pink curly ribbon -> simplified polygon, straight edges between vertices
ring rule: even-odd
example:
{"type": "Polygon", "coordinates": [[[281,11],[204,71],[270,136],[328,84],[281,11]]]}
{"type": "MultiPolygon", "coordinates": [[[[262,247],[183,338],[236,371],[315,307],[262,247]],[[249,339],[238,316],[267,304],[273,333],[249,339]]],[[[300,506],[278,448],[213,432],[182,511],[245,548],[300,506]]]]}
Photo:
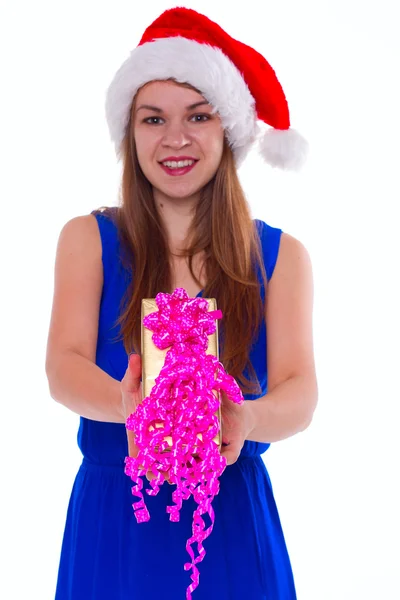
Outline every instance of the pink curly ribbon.
{"type": "Polygon", "coordinates": [[[226,373],[223,366],[216,357],[205,353],[208,347],[208,336],[216,332],[215,320],[222,317],[221,311],[208,312],[208,301],[202,298],[189,298],[184,288],[178,288],[171,294],[159,293],[155,299],[159,310],[145,317],[143,322],[144,326],[153,332],[152,340],[159,349],[169,348],[162,368],[150,393],[127,419],[126,428],[134,431],[138,453],[137,457],[125,457],[125,472],[135,483],[131,493],[140,499],[132,505],[137,522],[146,522],[151,518],[142,493],[144,476],[150,470],[155,476],[147,493],[151,496],[156,496],[165,480],[163,472],[169,472],[170,483],[177,484],[172,496],[174,505],[166,507],[171,521],[178,522],[183,501],[192,495],[198,506],[193,514],[192,535],[187,541],[186,548],[191,560],[183,566],[185,570],[192,570],[191,576],[192,582],[187,589],[186,598],[190,600],[192,592],[199,586],[199,570],[197,566],[205,557],[204,541],[212,532],[215,517],[211,502],[219,491],[219,478],[226,466],[226,459],[220,455],[219,448],[214,439],[219,431],[219,421],[216,414],[220,405],[219,394],[222,390],[230,400],[239,404],[243,403],[243,396],[235,379],[226,373]],[[207,513],[212,524],[206,529],[203,517],[207,513]],[[165,440],[166,436],[172,437],[172,447],[165,440]],[[197,543],[197,554],[191,547],[197,543]]]}

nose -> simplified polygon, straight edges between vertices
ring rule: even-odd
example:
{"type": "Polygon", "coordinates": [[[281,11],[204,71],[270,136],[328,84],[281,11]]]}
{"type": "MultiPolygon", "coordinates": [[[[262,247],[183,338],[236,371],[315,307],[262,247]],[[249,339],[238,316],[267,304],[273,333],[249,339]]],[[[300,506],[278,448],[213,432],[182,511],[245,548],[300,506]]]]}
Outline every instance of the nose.
{"type": "Polygon", "coordinates": [[[171,123],[166,130],[162,140],[162,145],[165,147],[170,147],[176,149],[180,149],[186,146],[191,144],[191,140],[189,135],[185,128],[181,123],[177,124],[173,124],[171,123]]]}

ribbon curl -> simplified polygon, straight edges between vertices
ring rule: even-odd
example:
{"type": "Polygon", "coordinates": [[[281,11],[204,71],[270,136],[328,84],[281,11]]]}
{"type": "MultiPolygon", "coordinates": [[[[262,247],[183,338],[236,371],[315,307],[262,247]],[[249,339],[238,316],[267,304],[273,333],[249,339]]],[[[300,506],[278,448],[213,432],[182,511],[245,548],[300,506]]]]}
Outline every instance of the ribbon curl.
{"type": "Polygon", "coordinates": [[[204,540],[212,533],[215,517],[211,502],[219,491],[219,478],[226,466],[226,458],[221,456],[218,446],[214,440],[220,429],[217,413],[220,404],[219,393],[224,391],[228,399],[238,404],[243,404],[243,396],[235,379],[226,373],[223,366],[216,357],[205,353],[208,347],[208,336],[216,332],[215,320],[222,317],[222,311],[208,312],[208,301],[202,298],[190,298],[184,288],[177,288],[172,294],[160,293],[155,298],[158,309],[144,318],[143,325],[153,332],[152,340],[159,349],[169,348],[162,368],[150,393],[127,419],[126,428],[134,431],[138,453],[137,457],[125,457],[125,472],[135,483],[131,493],[140,499],[132,504],[137,522],[146,522],[151,518],[143,497],[143,478],[149,470],[156,476],[150,483],[151,489],[146,490],[149,496],[156,496],[165,480],[163,472],[168,472],[170,482],[177,485],[172,495],[174,505],[165,507],[171,521],[178,522],[183,501],[192,495],[198,506],[193,514],[192,535],[187,541],[186,548],[191,560],[184,565],[185,570],[192,570],[191,576],[192,582],[187,588],[186,599],[191,600],[191,594],[199,586],[199,570],[197,566],[205,557],[204,540]],[[208,514],[212,525],[206,528],[203,516],[208,514]],[[197,556],[192,548],[192,544],[197,544],[197,556]],[[165,439],[167,435],[172,439],[172,446],[165,439]]]}

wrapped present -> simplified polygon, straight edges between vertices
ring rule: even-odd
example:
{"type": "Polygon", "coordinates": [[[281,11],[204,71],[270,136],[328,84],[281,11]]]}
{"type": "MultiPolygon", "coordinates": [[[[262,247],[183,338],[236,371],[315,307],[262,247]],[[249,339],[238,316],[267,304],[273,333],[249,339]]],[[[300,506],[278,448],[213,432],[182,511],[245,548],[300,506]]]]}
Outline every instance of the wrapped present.
{"type": "MultiPolygon", "coordinates": [[[[156,379],[164,365],[168,348],[162,349],[158,348],[152,340],[153,332],[144,325],[144,318],[158,310],[156,299],[143,299],[141,307],[141,321],[142,325],[141,330],[142,366],[142,393],[144,398],[149,396],[154,385],[156,379]]],[[[208,346],[206,353],[219,358],[218,327],[218,321],[215,319],[216,332],[208,336],[208,346]]],[[[222,445],[221,420],[221,410],[220,406],[216,412],[220,426],[220,430],[214,438],[214,440],[220,450],[222,445]]],[[[209,312],[217,310],[217,304],[216,299],[211,298],[207,299],[209,312]]],[[[168,445],[164,451],[169,451],[172,445],[172,439],[170,435],[164,438],[168,445]]],[[[162,422],[155,423],[155,427],[162,427],[162,422]]],[[[218,391],[214,389],[214,393],[218,398],[218,391]]],[[[198,433],[199,439],[202,439],[202,434],[198,433]]]]}
{"type": "Polygon", "coordinates": [[[185,570],[191,570],[192,583],[187,588],[187,600],[199,584],[199,564],[205,557],[204,540],[211,534],[215,519],[212,502],[219,491],[219,479],[226,466],[226,457],[220,452],[222,439],[220,428],[221,420],[220,393],[225,393],[227,400],[241,405],[245,400],[235,379],[226,372],[218,357],[218,340],[217,319],[223,318],[221,311],[216,310],[215,299],[190,298],[184,288],[178,288],[171,294],[161,293],[153,300],[147,299],[142,302],[142,323],[143,400],[125,422],[127,429],[134,432],[138,454],[125,459],[125,472],[134,483],[131,493],[139,499],[132,504],[137,522],[143,523],[151,519],[144,497],[144,490],[150,496],[157,495],[166,478],[176,487],[172,495],[173,504],[165,508],[171,521],[178,522],[183,501],[192,496],[198,505],[193,514],[192,535],[187,541],[186,548],[191,560],[184,565],[185,570]],[[154,473],[148,489],[143,489],[143,477],[150,472],[154,473]],[[205,527],[204,514],[209,516],[212,525],[205,527]]]}

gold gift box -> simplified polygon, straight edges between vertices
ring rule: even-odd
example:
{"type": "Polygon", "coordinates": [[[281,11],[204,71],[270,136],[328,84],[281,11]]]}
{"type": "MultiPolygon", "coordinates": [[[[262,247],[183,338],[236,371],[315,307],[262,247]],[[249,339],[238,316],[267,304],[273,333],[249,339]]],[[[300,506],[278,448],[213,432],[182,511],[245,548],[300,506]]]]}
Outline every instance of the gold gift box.
{"type": "MultiPolygon", "coordinates": [[[[142,366],[142,388],[143,398],[149,396],[155,383],[155,380],[164,365],[165,357],[169,349],[167,348],[162,350],[156,347],[152,340],[153,332],[143,326],[143,321],[144,317],[159,310],[158,309],[155,299],[142,299],[141,312],[141,321],[142,325],[141,330],[142,366]]],[[[211,354],[219,358],[218,333],[218,322],[216,319],[216,332],[209,336],[209,341],[206,353],[211,354]]],[[[216,298],[207,299],[209,312],[217,310],[216,298]]],[[[221,430],[214,439],[214,441],[221,451],[222,441],[221,430]]],[[[172,446],[172,438],[167,435],[165,439],[170,447],[172,446]]],[[[217,414],[221,429],[221,408],[219,407],[217,414]]],[[[162,428],[162,423],[155,425],[162,428]]],[[[218,396],[218,392],[214,390],[215,395],[218,396]]],[[[198,437],[201,439],[201,432],[198,437]]]]}

